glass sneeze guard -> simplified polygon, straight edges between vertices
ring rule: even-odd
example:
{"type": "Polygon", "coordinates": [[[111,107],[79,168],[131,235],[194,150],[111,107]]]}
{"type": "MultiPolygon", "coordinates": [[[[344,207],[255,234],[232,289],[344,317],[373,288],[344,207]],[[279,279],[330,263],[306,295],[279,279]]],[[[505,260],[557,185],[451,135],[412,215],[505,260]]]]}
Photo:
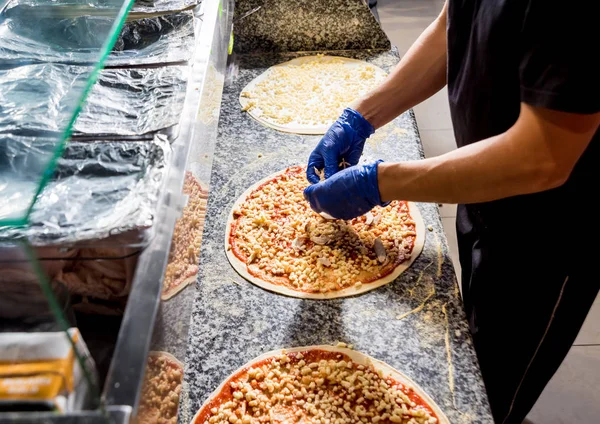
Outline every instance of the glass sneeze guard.
{"type": "MultiPolygon", "coordinates": [[[[28,226],[29,217],[38,196],[52,177],[80,110],[119,34],[134,0],[0,0],[0,228],[28,226]],[[70,60],[76,53],[89,60],[74,64],[70,60]]],[[[0,257],[4,262],[0,279],[0,387],[0,422],[9,413],[47,412],[51,415],[99,409],[103,417],[99,386],[93,361],[82,337],[69,315],[70,297],[64,288],[54,285],[49,277],[57,261],[41,261],[26,239],[16,243],[0,243],[0,257]]]]}
{"type": "Polygon", "coordinates": [[[113,46],[134,0],[0,0],[0,226],[22,226],[27,224],[28,218],[36,199],[52,175],[57,161],[70,134],[73,125],[89,91],[113,46]],[[38,54],[49,49],[66,58],[73,53],[85,51],[96,60],[67,67],[57,62],[50,62],[39,59],[49,55],[38,54]],[[14,61],[12,52],[21,50],[18,61],[14,61]]]}

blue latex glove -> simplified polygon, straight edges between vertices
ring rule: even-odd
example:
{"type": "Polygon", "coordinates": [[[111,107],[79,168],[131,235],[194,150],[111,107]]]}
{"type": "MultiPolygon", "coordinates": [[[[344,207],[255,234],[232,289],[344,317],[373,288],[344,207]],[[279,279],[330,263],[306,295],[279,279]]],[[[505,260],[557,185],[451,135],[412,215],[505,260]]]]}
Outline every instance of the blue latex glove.
{"type": "Polygon", "coordinates": [[[374,128],[360,113],[350,108],[346,108],[338,119],[329,129],[320,141],[309,157],[307,172],[307,178],[309,182],[313,184],[317,183],[321,180],[315,171],[315,168],[320,171],[324,169],[324,177],[329,178],[340,170],[340,164],[343,160],[351,165],[356,165],[360,159],[366,139],[374,133],[374,128]]]}
{"type": "Polygon", "coordinates": [[[376,206],[386,206],[390,202],[382,203],[378,185],[377,168],[382,159],[370,164],[354,166],[339,172],[322,182],[307,187],[304,191],[304,196],[314,211],[318,213],[324,212],[335,218],[348,220],[364,214],[376,206]]]}

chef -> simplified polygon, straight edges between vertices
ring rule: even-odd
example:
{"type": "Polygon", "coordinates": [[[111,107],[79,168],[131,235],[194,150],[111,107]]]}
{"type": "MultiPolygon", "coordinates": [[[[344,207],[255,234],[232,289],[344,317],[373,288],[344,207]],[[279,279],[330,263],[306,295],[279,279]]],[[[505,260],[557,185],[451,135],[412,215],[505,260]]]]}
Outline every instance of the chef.
{"type": "Polygon", "coordinates": [[[580,0],[568,3],[551,0],[495,1],[449,0],[438,18],[422,34],[383,84],[343,112],[310,155],[306,175],[311,184],[304,192],[313,209],[343,219],[351,219],[395,199],[412,201],[458,204],[457,225],[464,304],[495,422],[521,424],[568,352],[600,288],[600,274],[597,268],[600,232],[597,222],[600,212],[593,206],[600,182],[600,71],[598,56],[600,37],[595,19],[600,15],[599,3],[580,0]],[[366,139],[377,129],[447,86],[457,150],[420,161],[358,163],[366,139]],[[326,180],[321,183],[314,169],[324,169],[326,180]],[[341,162],[356,165],[342,170],[341,162]]]}

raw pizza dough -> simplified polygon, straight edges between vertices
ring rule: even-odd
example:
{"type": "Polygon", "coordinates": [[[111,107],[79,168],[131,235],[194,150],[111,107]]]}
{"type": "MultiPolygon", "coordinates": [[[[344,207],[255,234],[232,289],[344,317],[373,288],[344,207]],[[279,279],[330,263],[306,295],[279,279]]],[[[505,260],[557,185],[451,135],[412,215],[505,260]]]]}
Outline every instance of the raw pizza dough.
{"type": "Polygon", "coordinates": [[[166,268],[161,299],[166,300],[170,299],[189,285],[195,282],[198,271],[198,263],[203,230],[205,220],[208,192],[204,190],[198,181],[190,172],[186,172],[183,189],[183,193],[188,196],[188,202],[175,226],[168,263],[166,268]]]}
{"type": "Polygon", "coordinates": [[[284,132],[300,134],[324,134],[342,112],[344,108],[379,85],[387,76],[386,72],[377,66],[359,60],[342,57],[317,55],[297,58],[290,61],[273,66],[249,83],[242,91],[239,98],[242,108],[263,125],[284,132]]]}
{"type": "MultiPolygon", "coordinates": [[[[379,411],[381,415],[390,410],[389,415],[396,415],[396,421],[400,416],[400,423],[408,423],[411,417],[408,413],[403,414],[401,405],[414,412],[422,410],[425,416],[418,418],[417,424],[449,424],[449,420],[429,395],[407,376],[383,362],[357,351],[343,347],[324,345],[319,345],[270,351],[245,364],[229,376],[207,399],[192,420],[192,424],[204,424],[212,417],[227,409],[229,413],[234,413],[238,424],[254,424],[258,422],[251,413],[250,399],[254,399],[253,395],[248,396],[249,387],[259,399],[262,393],[273,398],[280,393],[292,398],[282,401],[277,399],[268,412],[272,423],[312,422],[310,418],[318,415],[319,410],[327,408],[323,401],[326,396],[347,396],[352,400],[344,412],[352,418],[354,411],[362,405],[374,414],[378,413],[370,402],[362,397],[363,391],[358,385],[367,384],[373,387],[373,382],[386,382],[387,388],[370,391],[375,399],[386,403],[383,395],[388,394],[395,402],[395,408],[379,411]],[[307,394],[323,390],[319,404],[313,409],[304,405],[312,399],[305,395],[289,389],[286,393],[275,388],[275,396],[271,395],[270,379],[259,369],[266,364],[278,369],[280,373],[279,381],[287,377],[298,384],[290,383],[287,387],[308,389],[307,394]],[[240,417],[241,409],[231,404],[228,409],[221,406],[228,400],[236,401],[236,395],[245,406],[245,419],[240,417]],[[322,376],[320,386],[315,390],[310,388],[310,381],[314,381],[322,376]],[[327,361],[334,360],[335,364],[318,364],[319,358],[327,361]],[[340,373],[347,371],[349,375],[342,378],[334,375],[336,371],[340,373]],[[394,394],[392,387],[406,396],[394,394]],[[257,381],[256,387],[248,383],[253,379],[257,381]],[[259,382],[265,382],[266,390],[260,387],[259,382]],[[300,371],[300,375],[294,374],[294,367],[300,371]],[[272,365],[275,360],[282,366],[272,365]],[[358,374],[369,383],[357,378],[358,374]],[[310,365],[313,360],[318,366],[310,365]],[[238,387],[231,387],[232,382],[238,387]],[[241,387],[238,382],[245,383],[241,387]],[[408,402],[416,402],[414,406],[408,402]],[[335,385],[338,389],[332,390],[335,385]]],[[[228,422],[223,412],[223,419],[214,419],[215,423],[228,422]]],[[[340,418],[340,414],[330,410],[334,417],[331,422],[337,422],[334,418],[340,418]]],[[[388,418],[377,421],[382,424],[392,423],[388,418]]],[[[351,422],[360,422],[357,418],[351,422]]]]}
{"type": "Polygon", "coordinates": [[[150,351],[148,358],[143,383],[137,420],[138,424],[176,424],[184,368],[182,363],[171,354],[167,352],[157,351],[150,351]]]}
{"type": "MultiPolygon", "coordinates": [[[[380,222],[364,230],[376,232],[383,228],[393,228],[384,225],[384,221],[391,217],[391,219],[402,219],[400,214],[393,216],[390,212],[403,207],[404,203],[408,208],[409,217],[414,223],[415,238],[409,256],[399,263],[390,261],[380,264],[379,272],[383,271],[387,273],[378,279],[376,275],[371,275],[373,281],[367,282],[357,279],[355,283],[341,289],[318,292],[301,291],[300,289],[293,289],[282,284],[267,281],[252,274],[248,269],[248,265],[235,255],[231,242],[232,225],[236,220],[235,215],[242,210],[242,205],[256,189],[288,172],[294,175],[298,174],[305,185],[309,185],[304,178],[304,168],[298,166],[289,168],[269,176],[258,182],[245,191],[235,203],[228,217],[225,239],[225,247],[227,258],[237,272],[247,280],[264,289],[281,294],[299,298],[320,299],[328,299],[358,295],[392,282],[411,265],[421,252],[425,242],[425,226],[416,204],[409,202],[394,202],[386,208],[374,208],[375,213],[381,216],[380,222]]],[[[304,198],[301,189],[293,193],[296,197],[295,201],[306,211],[308,216],[322,222],[336,222],[342,225],[347,225],[341,220],[330,221],[321,217],[312,211],[304,198]]],[[[370,246],[367,254],[373,255],[374,246],[370,246]]],[[[355,219],[366,220],[366,215],[355,219]]],[[[389,255],[393,249],[386,249],[389,255]]],[[[398,237],[394,242],[403,239],[398,237]]],[[[294,252],[292,248],[288,247],[289,251],[294,252]]],[[[291,200],[291,192],[287,197],[291,200]]],[[[321,267],[316,263],[313,267],[321,267]]],[[[392,258],[400,260],[398,252],[398,257],[392,258]]],[[[353,223],[354,219],[346,222],[353,223]]],[[[294,215],[290,213],[290,220],[294,215]]],[[[308,218],[313,222],[312,218],[308,218]]]]}

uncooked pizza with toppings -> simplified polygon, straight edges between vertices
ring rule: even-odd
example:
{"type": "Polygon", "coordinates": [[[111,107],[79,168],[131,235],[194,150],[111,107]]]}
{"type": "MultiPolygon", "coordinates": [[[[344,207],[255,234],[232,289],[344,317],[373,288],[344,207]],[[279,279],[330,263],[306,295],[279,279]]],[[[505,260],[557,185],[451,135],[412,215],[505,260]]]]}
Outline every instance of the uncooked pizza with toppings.
{"type": "Polygon", "coordinates": [[[230,424],[287,423],[334,424],[361,423],[448,424],[448,420],[432,399],[408,377],[384,363],[361,353],[346,348],[327,346],[310,346],[269,352],[245,365],[228,378],[209,397],[193,419],[192,424],[230,424]]]}
{"type": "Polygon", "coordinates": [[[243,110],[248,112],[252,117],[264,125],[280,131],[301,134],[324,134],[346,107],[382,83],[387,76],[384,70],[372,64],[359,60],[336,56],[317,55],[301,57],[273,66],[253,80],[242,90],[239,100],[243,110]]]}
{"type": "Polygon", "coordinates": [[[413,262],[422,250],[425,234],[423,222],[416,205],[408,202],[395,201],[386,207],[377,207],[365,215],[346,221],[326,218],[314,212],[303,196],[303,191],[308,185],[303,167],[295,166],[268,177],[248,189],[235,204],[229,217],[226,236],[226,251],[229,261],[240,275],[258,286],[279,293],[296,297],[320,299],[349,296],[365,292],[393,281],[413,262]]]}
{"type": "Polygon", "coordinates": [[[174,356],[166,352],[154,351],[149,353],[142,389],[139,409],[137,417],[137,422],[141,424],[176,424],[183,373],[183,364],[177,360],[174,356]]]}
{"type": "Polygon", "coordinates": [[[188,196],[188,203],[183,209],[182,215],[176,223],[173,235],[169,259],[166,269],[161,299],[168,300],[190,284],[195,282],[198,271],[198,263],[207,203],[208,193],[190,172],[186,172],[183,189],[183,193],[188,196]]]}

